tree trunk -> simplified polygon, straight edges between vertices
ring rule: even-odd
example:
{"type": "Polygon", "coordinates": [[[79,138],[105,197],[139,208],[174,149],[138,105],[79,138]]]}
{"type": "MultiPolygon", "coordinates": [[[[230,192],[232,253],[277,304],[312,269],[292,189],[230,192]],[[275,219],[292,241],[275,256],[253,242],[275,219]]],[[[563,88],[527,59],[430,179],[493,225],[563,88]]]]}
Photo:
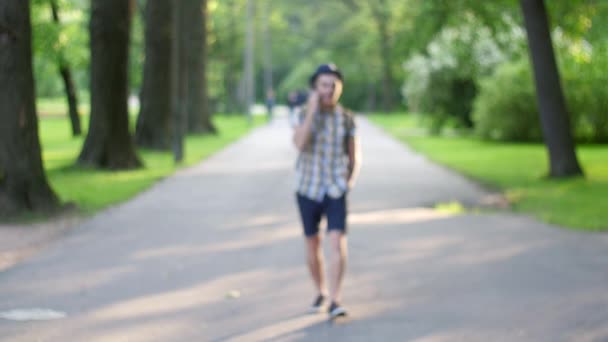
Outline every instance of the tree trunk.
{"type": "Polygon", "coordinates": [[[29,1],[17,0],[1,0],[0,5],[0,123],[0,213],[0,218],[26,211],[48,211],[58,208],[59,200],[49,185],[44,172],[39,139],[35,102],[35,91],[32,64],[31,30],[29,1]]]}
{"type": "Polygon", "coordinates": [[[240,59],[234,58],[235,56],[239,56],[241,51],[238,45],[230,43],[238,41],[238,34],[236,28],[238,27],[237,18],[238,9],[236,8],[234,0],[226,0],[226,5],[229,9],[229,23],[227,28],[228,32],[226,40],[231,51],[225,55],[225,61],[226,65],[224,75],[224,86],[226,106],[226,112],[231,113],[245,110],[243,105],[242,107],[238,95],[238,84],[239,84],[236,70],[237,70],[241,67],[240,59]]]}
{"type": "Polygon", "coordinates": [[[128,101],[128,67],[130,24],[132,5],[130,1],[120,0],[92,0],[90,28],[91,62],[91,115],[88,133],[85,143],[78,160],[80,165],[111,169],[128,169],[137,168],[142,165],[136,153],[129,132],[128,101]]]}
{"type": "Polygon", "coordinates": [[[171,98],[173,130],[173,152],[175,164],[179,164],[183,161],[184,151],[184,136],[187,129],[186,126],[187,121],[186,100],[187,80],[189,76],[186,70],[185,56],[183,53],[186,40],[182,31],[185,5],[183,1],[176,1],[172,9],[173,31],[174,32],[171,53],[171,63],[172,67],[171,80],[171,98]]]}
{"type": "Polygon", "coordinates": [[[270,2],[266,2],[263,13],[263,41],[264,77],[264,94],[270,90],[274,90],[273,77],[272,47],[272,33],[269,26],[269,18],[271,10],[271,6],[270,2]]]}
{"type": "Polygon", "coordinates": [[[155,0],[147,2],[145,12],[145,60],[142,91],[141,92],[141,109],[138,117],[135,138],[137,144],[142,147],[160,150],[170,149],[171,90],[171,61],[173,28],[172,27],[172,0],[155,0]]]}
{"type": "MultiPolygon", "coordinates": [[[[69,109],[69,116],[71,123],[73,137],[80,136],[82,133],[80,119],[78,112],[78,102],[75,84],[74,83],[70,67],[63,55],[63,51],[60,51],[59,64],[59,70],[64,83],[64,86],[69,109]]],[[[51,0],[50,2],[53,19],[56,24],[60,26],[59,9],[56,0],[51,0]]]]}
{"type": "Polygon", "coordinates": [[[232,113],[237,112],[241,109],[239,105],[238,92],[238,82],[237,78],[236,73],[233,68],[235,66],[229,61],[224,74],[224,82],[223,82],[225,94],[226,94],[225,98],[226,104],[225,109],[227,113],[232,113]]]}
{"type": "Polygon", "coordinates": [[[60,73],[63,80],[67,98],[69,110],[69,116],[71,124],[72,131],[73,137],[80,136],[82,133],[80,119],[78,109],[78,102],[76,90],[72,75],[71,70],[67,64],[61,64],[60,67],[60,73]]]}
{"type": "Polygon", "coordinates": [[[392,70],[392,62],[390,41],[390,37],[387,26],[390,18],[385,0],[371,0],[370,5],[372,9],[372,13],[376,23],[380,39],[380,51],[382,63],[382,100],[383,110],[388,112],[394,108],[394,98],[393,93],[395,88],[394,85],[395,82],[392,70]]]}
{"type": "Polygon", "coordinates": [[[207,68],[209,60],[208,55],[209,55],[208,50],[209,50],[207,37],[208,33],[208,0],[201,0],[202,18],[202,50],[200,55],[202,60],[201,65],[201,70],[202,78],[201,76],[202,88],[201,86],[202,94],[202,116],[203,132],[206,132],[216,134],[217,130],[212,121],[212,111],[209,99],[209,89],[207,73],[207,68]]]}
{"type": "Polygon", "coordinates": [[[383,78],[382,82],[383,86],[383,99],[382,97],[383,109],[387,112],[393,110],[394,106],[394,97],[393,95],[395,87],[394,84],[395,84],[394,77],[392,71],[392,66],[391,49],[389,45],[388,38],[389,40],[388,33],[386,26],[386,22],[382,22],[380,25],[382,32],[382,45],[381,50],[383,65],[383,78]]]}
{"type": "Polygon", "coordinates": [[[549,28],[549,22],[544,0],[521,0],[521,6],[524,16],[528,38],[530,54],[534,71],[538,103],[539,103],[540,117],[545,143],[548,149],[550,160],[550,177],[556,178],[582,175],[583,173],[577,159],[565,99],[562,90],[549,28]]]}
{"type": "Polygon", "coordinates": [[[367,88],[367,94],[368,94],[366,107],[368,112],[375,112],[377,108],[377,87],[375,83],[371,82],[369,82],[367,88]]]}
{"type": "Polygon", "coordinates": [[[250,125],[252,122],[252,109],[255,102],[255,84],[254,80],[255,76],[255,63],[254,65],[255,38],[254,33],[255,27],[253,18],[254,14],[254,0],[247,0],[246,7],[247,5],[246,14],[245,39],[243,83],[243,88],[245,109],[250,125]]]}
{"type": "Polygon", "coordinates": [[[215,127],[211,123],[207,87],[206,67],[207,59],[207,42],[206,38],[207,34],[206,24],[207,20],[207,0],[182,0],[184,3],[184,15],[180,34],[184,35],[187,41],[180,53],[185,54],[186,58],[186,66],[191,77],[188,77],[187,94],[186,98],[188,111],[188,131],[192,133],[216,133],[215,127]]]}

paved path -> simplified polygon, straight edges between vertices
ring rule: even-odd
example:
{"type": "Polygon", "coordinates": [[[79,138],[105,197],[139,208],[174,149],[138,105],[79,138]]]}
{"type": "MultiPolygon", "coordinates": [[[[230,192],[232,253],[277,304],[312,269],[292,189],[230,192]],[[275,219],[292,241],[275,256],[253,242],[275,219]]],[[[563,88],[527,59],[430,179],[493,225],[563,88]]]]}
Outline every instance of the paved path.
{"type": "Polygon", "coordinates": [[[107,211],[86,222],[38,256],[0,275],[0,312],[18,308],[48,308],[68,314],[64,319],[20,322],[0,319],[0,341],[298,341],[608,341],[608,234],[583,234],[552,227],[518,215],[496,214],[450,216],[430,210],[434,203],[455,200],[473,204],[487,194],[475,185],[414,153],[360,118],[364,160],[360,181],[351,199],[350,263],[345,285],[345,300],[352,318],[333,325],[326,322],[325,316],[303,314],[314,295],[304,264],[303,245],[292,192],[292,169],[296,152],[290,145],[290,128],[281,120],[259,129],[198,166],[169,178],[130,202],[107,211]]]}

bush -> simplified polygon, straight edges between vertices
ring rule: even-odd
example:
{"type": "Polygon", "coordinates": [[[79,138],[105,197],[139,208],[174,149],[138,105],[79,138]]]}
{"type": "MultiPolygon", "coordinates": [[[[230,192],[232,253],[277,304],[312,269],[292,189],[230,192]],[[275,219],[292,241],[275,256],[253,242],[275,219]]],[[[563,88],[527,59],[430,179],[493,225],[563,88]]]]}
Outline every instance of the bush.
{"type": "Polygon", "coordinates": [[[431,133],[439,134],[446,123],[454,123],[458,126],[470,128],[473,124],[471,119],[472,103],[478,92],[478,86],[477,81],[481,76],[489,74],[506,57],[493,38],[490,30],[481,24],[477,18],[470,16],[463,18],[462,25],[456,28],[450,27],[443,29],[427,47],[425,53],[415,55],[404,63],[404,69],[407,75],[402,92],[407,100],[408,108],[411,112],[428,113],[431,133]]]}
{"type": "MultiPolygon", "coordinates": [[[[512,141],[541,141],[542,137],[536,97],[530,64],[527,59],[523,58],[517,61],[506,63],[498,67],[494,73],[480,82],[480,92],[474,104],[473,118],[476,133],[487,140],[512,141]]],[[[599,49],[590,60],[579,60],[576,55],[562,52],[560,61],[562,81],[575,140],[581,142],[608,142],[608,83],[602,73],[602,66],[608,62],[608,54],[599,49]]]]}
{"type": "Polygon", "coordinates": [[[474,104],[473,119],[475,123],[475,130],[477,134],[488,140],[510,141],[542,141],[542,136],[534,87],[529,63],[523,59],[517,62],[506,63],[498,67],[493,75],[482,80],[480,86],[480,92],[474,104]]]}
{"type": "Polygon", "coordinates": [[[608,66],[608,44],[594,46],[593,51],[587,57],[574,53],[569,54],[570,58],[565,58],[562,64],[564,64],[566,96],[570,110],[574,118],[575,135],[579,141],[608,143],[608,80],[605,75],[605,71],[608,66]]]}
{"type": "Polygon", "coordinates": [[[604,143],[608,143],[608,88],[606,85],[607,80],[596,79],[584,80],[578,80],[566,81],[568,88],[566,94],[571,114],[575,118],[574,131],[577,140],[583,142],[604,143]]]}

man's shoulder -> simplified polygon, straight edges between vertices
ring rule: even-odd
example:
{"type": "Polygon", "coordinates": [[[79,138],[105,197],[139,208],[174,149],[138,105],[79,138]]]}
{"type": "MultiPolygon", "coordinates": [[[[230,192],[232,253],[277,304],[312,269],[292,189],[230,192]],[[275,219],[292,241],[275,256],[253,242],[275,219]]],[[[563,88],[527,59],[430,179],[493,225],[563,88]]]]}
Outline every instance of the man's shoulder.
{"type": "Polygon", "coordinates": [[[355,112],[348,108],[340,106],[340,111],[344,118],[347,125],[351,125],[354,126],[355,124],[355,112]]]}
{"type": "Polygon", "coordinates": [[[353,119],[355,115],[354,111],[346,107],[341,104],[340,103],[337,107],[338,112],[339,112],[346,117],[353,117],[353,119]]]}

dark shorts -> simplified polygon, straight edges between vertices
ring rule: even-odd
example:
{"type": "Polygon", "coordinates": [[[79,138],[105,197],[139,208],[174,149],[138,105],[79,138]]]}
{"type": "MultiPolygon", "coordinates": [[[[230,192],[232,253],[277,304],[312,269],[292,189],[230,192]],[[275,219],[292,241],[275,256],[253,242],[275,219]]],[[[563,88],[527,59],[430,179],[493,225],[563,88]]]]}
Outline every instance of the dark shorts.
{"type": "Polygon", "coordinates": [[[346,234],[347,231],[346,219],[347,213],[347,205],[346,194],[339,198],[335,199],[326,195],[322,202],[317,202],[299,194],[296,194],[299,209],[305,236],[310,237],[318,234],[320,222],[323,216],[326,216],[327,220],[327,231],[336,230],[346,234]]]}

